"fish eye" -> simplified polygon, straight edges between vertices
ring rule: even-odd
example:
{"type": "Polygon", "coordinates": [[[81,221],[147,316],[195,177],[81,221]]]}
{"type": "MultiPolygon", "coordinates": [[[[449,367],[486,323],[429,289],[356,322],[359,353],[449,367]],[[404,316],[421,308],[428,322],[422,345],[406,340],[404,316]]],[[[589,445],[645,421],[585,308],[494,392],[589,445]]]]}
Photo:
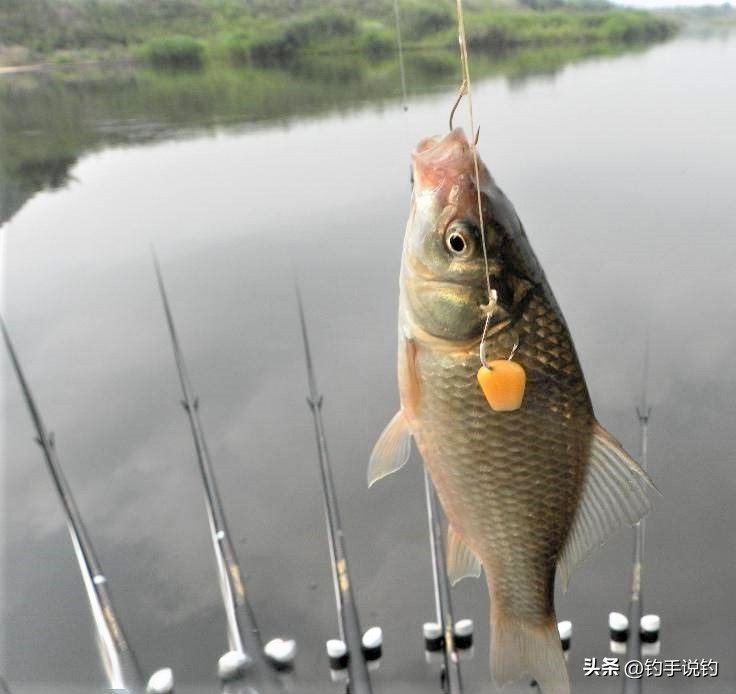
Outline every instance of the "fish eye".
{"type": "Polygon", "coordinates": [[[472,254],[475,244],[475,238],[470,228],[466,224],[458,222],[454,222],[446,229],[444,240],[447,250],[453,255],[459,258],[466,258],[472,254]]]}

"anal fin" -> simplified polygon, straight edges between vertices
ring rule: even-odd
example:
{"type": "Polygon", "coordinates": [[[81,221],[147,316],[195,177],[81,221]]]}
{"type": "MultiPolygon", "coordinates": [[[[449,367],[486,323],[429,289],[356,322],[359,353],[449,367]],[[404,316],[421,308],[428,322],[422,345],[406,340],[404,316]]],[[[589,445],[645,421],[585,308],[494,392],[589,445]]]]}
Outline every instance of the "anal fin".
{"type": "Polygon", "coordinates": [[[402,410],[399,410],[384,429],[373,449],[369,462],[367,475],[368,487],[372,486],[378,480],[391,474],[401,468],[409,459],[411,448],[411,433],[405,416],[402,410]]]}
{"type": "Polygon", "coordinates": [[[652,507],[650,496],[658,490],[647,474],[628,454],[614,437],[599,424],[595,423],[591,444],[586,477],[581,498],[574,521],[558,563],[563,585],[566,590],[572,570],[610,537],[613,532],[625,523],[634,526],[652,507]]]}
{"type": "Polygon", "coordinates": [[[448,577],[452,585],[466,577],[472,577],[479,578],[481,571],[481,563],[479,559],[464,541],[452,525],[449,525],[448,529],[447,560],[447,567],[448,577]]]}

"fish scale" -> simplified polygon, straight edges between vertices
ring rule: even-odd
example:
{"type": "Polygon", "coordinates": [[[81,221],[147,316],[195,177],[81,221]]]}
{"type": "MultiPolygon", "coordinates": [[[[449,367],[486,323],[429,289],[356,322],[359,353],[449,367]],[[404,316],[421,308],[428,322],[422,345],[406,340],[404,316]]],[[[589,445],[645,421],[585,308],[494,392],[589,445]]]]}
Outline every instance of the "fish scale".
{"type": "MultiPolygon", "coordinates": [[[[571,343],[562,336],[564,326],[554,309],[544,305],[544,298],[533,298],[515,329],[521,339],[515,359],[526,368],[529,384],[522,409],[515,412],[495,412],[489,408],[475,378],[478,361],[478,345],[461,352],[443,353],[418,347],[416,364],[421,396],[414,437],[435,483],[447,517],[482,561],[493,589],[493,599],[514,613],[539,622],[547,622],[553,612],[549,592],[559,554],[568,532],[581,488],[592,416],[589,398],[571,343]],[[559,373],[569,374],[565,389],[553,386],[550,381],[559,373]],[[571,457],[571,448],[581,452],[571,457]],[[574,416],[578,426],[570,426],[574,416]]],[[[488,355],[509,355],[515,337],[511,329],[489,341],[488,355]]]]}
{"type": "MultiPolygon", "coordinates": [[[[399,386],[401,407],[383,431],[371,455],[368,474],[369,485],[399,469],[409,457],[409,438],[414,437],[451,526],[448,544],[448,570],[453,580],[479,573],[479,560],[484,566],[491,596],[491,658],[493,674],[501,684],[532,674],[545,694],[569,694],[569,683],[554,614],[554,580],[558,566],[565,582],[576,565],[624,522],[635,524],[650,508],[647,493],[654,488],[645,473],[597,421],[567,326],[511,203],[481,164],[475,172],[473,149],[459,128],[442,138],[421,140],[414,154],[414,188],[403,248],[399,306],[399,386]],[[526,376],[522,401],[513,400],[515,409],[492,410],[479,384],[480,340],[489,310],[485,355],[490,364],[512,357],[526,376]]],[[[500,373],[480,371],[485,383],[503,383],[500,373]]]]}

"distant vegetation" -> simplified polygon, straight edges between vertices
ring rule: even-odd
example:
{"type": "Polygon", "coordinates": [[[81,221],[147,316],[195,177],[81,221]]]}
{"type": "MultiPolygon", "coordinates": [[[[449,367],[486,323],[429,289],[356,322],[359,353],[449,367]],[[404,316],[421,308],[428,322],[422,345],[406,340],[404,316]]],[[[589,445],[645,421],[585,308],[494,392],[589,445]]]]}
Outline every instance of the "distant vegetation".
{"type": "MultiPolygon", "coordinates": [[[[97,60],[143,59],[158,67],[198,67],[208,60],[261,65],[287,60],[306,53],[360,51],[378,55],[395,50],[396,41],[392,0],[0,0],[0,64],[37,61],[66,62],[97,60]]],[[[489,50],[557,45],[642,42],[662,39],[674,33],[674,21],[641,11],[616,8],[601,0],[467,0],[465,9],[470,44],[489,50]]],[[[408,49],[423,47],[453,47],[457,44],[453,0],[400,0],[403,36],[408,49]]]]}
{"type": "MultiPolygon", "coordinates": [[[[395,56],[339,55],[311,54],[296,63],[268,68],[217,64],[215,69],[171,71],[135,66],[67,66],[53,71],[2,76],[0,85],[0,225],[37,191],[61,188],[68,184],[71,170],[81,156],[102,148],[158,141],[276,121],[284,124],[288,119],[359,107],[368,103],[391,103],[401,98],[399,67],[395,56]]],[[[532,48],[492,55],[479,51],[473,62],[473,77],[479,80],[501,74],[512,83],[554,74],[566,65],[592,55],[616,55],[633,47],[575,45],[532,48]]],[[[405,60],[410,96],[444,88],[453,93],[459,81],[458,57],[455,48],[407,52],[405,60]]]]}
{"type": "Polygon", "coordinates": [[[723,27],[728,28],[736,26],[736,9],[731,3],[725,3],[721,5],[706,5],[698,7],[681,6],[661,9],[657,11],[658,15],[680,24],[686,23],[692,27],[701,27],[705,26],[716,29],[723,27]]]}
{"type": "Polygon", "coordinates": [[[159,67],[177,68],[181,67],[190,68],[197,68],[203,66],[205,55],[205,48],[202,42],[189,36],[183,35],[172,35],[150,40],[145,46],[144,51],[145,58],[154,66],[159,67]]]}

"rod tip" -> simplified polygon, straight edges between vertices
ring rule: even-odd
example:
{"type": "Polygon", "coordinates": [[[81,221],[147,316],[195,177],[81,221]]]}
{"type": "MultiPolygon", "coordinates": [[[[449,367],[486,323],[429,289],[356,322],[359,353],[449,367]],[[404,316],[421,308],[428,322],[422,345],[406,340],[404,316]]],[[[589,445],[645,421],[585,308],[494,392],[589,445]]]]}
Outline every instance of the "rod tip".
{"type": "Polygon", "coordinates": [[[473,647],[474,623],[472,619],[466,618],[457,621],[453,627],[455,647],[460,650],[465,650],[473,647]]]}
{"type": "Polygon", "coordinates": [[[264,653],[273,666],[279,670],[283,670],[290,669],[293,665],[296,655],[297,650],[296,641],[293,639],[274,638],[267,643],[264,648],[264,653]]]}
{"type": "Polygon", "coordinates": [[[609,628],[615,631],[623,631],[627,630],[629,625],[629,621],[627,617],[621,613],[615,612],[609,612],[609,628]]]}
{"type": "Polygon", "coordinates": [[[620,655],[626,652],[629,633],[629,620],[625,615],[617,612],[610,612],[608,621],[610,638],[609,647],[611,652],[620,655]]]}
{"type": "Polygon", "coordinates": [[[643,615],[640,621],[640,630],[641,650],[642,656],[648,657],[651,656],[658,656],[660,653],[660,638],[661,620],[659,615],[653,614],[643,615]]]}
{"type": "Polygon", "coordinates": [[[331,639],[326,642],[326,649],[328,657],[333,658],[338,658],[344,656],[347,652],[347,647],[344,641],[337,639],[331,639]]]}
{"type": "Polygon", "coordinates": [[[558,630],[561,640],[568,640],[572,637],[573,627],[572,622],[568,620],[558,622],[558,630]]]}
{"type": "Polygon", "coordinates": [[[241,651],[232,650],[227,652],[219,659],[217,670],[219,679],[224,682],[230,681],[241,678],[245,671],[251,663],[249,656],[241,651]]]}
{"type": "Polygon", "coordinates": [[[340,672],[347,669],[349,656],[345,642],[339,639],[331,639],[326,642],[326,649],[330,664],[330,668],[333,673],[340,672]]]}
{"type": "Polygon", "coordinates": [[[146,694],[171,694],[174,690],[174,678],[172,668],[162,668],[153,673],[153,674],[148,681],[146,689],[146,694]]]}
{"type": "Polygon", "coordinates": [[[659,615],[653,614],[649,614],[643,616],[640,621],[640,627],[642,632],[659,632],[661,627],[661,619],[659,615]]]}
{"type": "Polygon", "coordinates": [[[443,640],[443,634],[441,624],[434,622],[427,622],[423,624],[422,630],[425,646],[425,653],[435,653],[441,651],[443,640]]]}
{"type": "Polygon", "coordinates": [[[383,634],[382,629],[376,625],[366,630],[362,637],[362,648],[365,659],[370,662],[379,660],[382,656],[383,634]]]}
{"type": "Polygon", "coordinates": [[[454,634],[457,636],[469,636],[473,634],[474,628],[474,623],[472,619],[461,619],[456,622],[454,628],[454,634]]]}

